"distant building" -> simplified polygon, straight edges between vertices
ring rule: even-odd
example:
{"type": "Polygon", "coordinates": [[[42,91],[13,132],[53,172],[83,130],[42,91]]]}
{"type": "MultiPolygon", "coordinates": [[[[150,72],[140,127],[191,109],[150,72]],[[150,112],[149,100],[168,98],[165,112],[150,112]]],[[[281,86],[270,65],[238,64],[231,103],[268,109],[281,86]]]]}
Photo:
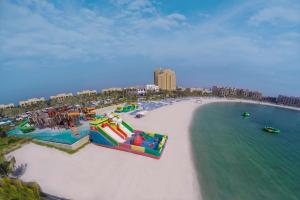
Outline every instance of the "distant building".
{"type": "Polygon", "coordinates": [[[161,69],[161,68],[154,71],[154,84],[158,86],[160,90],[165,90],[169,91],[176,90],[176,76],[175,72],[170,69],[161,69]]]}
{"type": "Polygon", "coordinates": [[[159,91],[159,86],[152,84],[149,84],[145,85],[145,87],[146,91],[150,91],[157,92],[159,91]]]}
{"type": "Polygon", "coordinates": [[[64,99],[68,97],[72,97],[74,95],[71,93],[60,93],[62,94],[58,94],[54,96],[50,96],[50,99],[53,100],[63,101],[64,99]]]}
{"type": "Polygon", "coordinates": [[[133,87],[128,87],[123,89],[127,92],[126,93],[130,94],[141,95],[145,95],[146,93],[146,88],[142,86],[131,86],[133,87]]]}
{"type": "Polygon", "coordinates": [[[184,91],[188,89],[188,88],[183,87],[181,86],[177,86],[176,90],[179,91],[184,91]]]}
{"type": "Polygon", "coordinates": [[[8,103],[10,104],[0,104],[0,109],[4,109],[11,108],[15,107],[13,103],[8,103]]]}
{"type": "Polygon", "coordinates": [[[291,106],[293,106],[300,107],[300,97],[293,97],[281,95],[280,94],[277,98],[277,103],[280,104],[291,106]]]}
{"type": "Polygon", "coordinates": [[[255,91],[251,91],[247,89],[242,89],[230,87],[225,87],[213,86],[212,89],[212,94],[216,96],[225,97],[238,97],[247,98],[255,100],[262,100],[262,93],[255,91]]]}
{"type": "Polygon", "coordinates": [[[268,96],[266,97],[262,97],[262,101],[273,103],[277,103],[277,98],[275,97],[268,96]]]}
{"type": "Polygon", "coordinates": [[[21,101],[20,100],[19,104],[21,107],[33,105],[41,102],[45,102],[46,101],[44,97],[40,97],[42,98],[32,98],[27,100],[21,101]]]}
{"type": "Polygon", "coordinates": [[[213,92],[209,89],[205,88],[189,88],[189,91],[192,92],[198,92],[202,94],[210,94],[213,92]]]}
{"type": "Polygon", "coordinates": [[[102,89],[102,93],[111,92],[121,91],[124,89],[122,88],[105,88],[107,89],[102,89]]]}
{"type": "Polygon", "coordinates": [[[98,94],[97,93],[97,91],[95,90],[85,90],[77,92],[77,95],[89,95],[87,96],[92,95],[98,94]]]}

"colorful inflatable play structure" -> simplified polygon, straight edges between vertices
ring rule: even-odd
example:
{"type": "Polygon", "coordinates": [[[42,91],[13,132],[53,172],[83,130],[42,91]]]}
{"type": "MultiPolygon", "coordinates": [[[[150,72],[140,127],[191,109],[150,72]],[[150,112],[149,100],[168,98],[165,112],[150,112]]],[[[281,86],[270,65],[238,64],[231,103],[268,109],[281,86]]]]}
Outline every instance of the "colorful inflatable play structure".
{"type": "Polygon", "coordinates": [[[138,105],[136,104],[131,104],[121,107],[117,107],[117,109],[115,111],[116,113],[129,112],[133,111],[137,109],[138,109],[138,105]]]}
{"type": "Polygon", "coordinates": [[[107,114],[101,118],[96,119],[90,123],[90,141],[94,144],[110,148],[129,152],[150,157],[157,159],[160,158],[166,145],[167,140],[168,136],[155,133],[149,133],[147,132],[134,130],[133,128],[121,119],[117,114],[111,113],[112,114],[107,114]]]}

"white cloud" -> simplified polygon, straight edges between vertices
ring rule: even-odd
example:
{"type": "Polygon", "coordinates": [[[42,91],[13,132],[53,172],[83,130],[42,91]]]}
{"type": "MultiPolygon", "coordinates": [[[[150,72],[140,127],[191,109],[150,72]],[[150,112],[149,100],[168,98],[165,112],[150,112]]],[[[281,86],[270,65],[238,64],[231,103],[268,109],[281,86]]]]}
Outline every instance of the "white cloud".
{"type": "MultiPolygon", "coordinates": [[[[147,57],[156,63],[172,63],[180,65],[201,67],[212,66],[219,68],[230,65],[239,68],[255,66],[259,71],[261,67],[263,70],[279,67],[281,63],[289,63],[289,66],[295,66],[299,60],[297,56],[299,52],[299,32],[286,29],[278,30],[279,34],[267,35],[261,35],[254,31],[248,31],[247,27],[234,27],[227,25],[249,7],[240,6],[238,10],[229,10],[219,15],[209,17],[205,22],[191,24],[186,16],[180,13],[161,13],[157,7],[150,1],[142,0],[115,0],[113,4],[119,6],[120,13],[112,13],[105,15],[100,11],[89,8],[80,8],[75,12],[68,13],[44,1],[30,1],[14,4],[8,1],[1,3],[1,19],[0,44],[0,66],[7,65],[14,67],[29,63],[33,66],[40,67],[40,60],[47,62],[54,67],[61,66],[70,62],[85,63],[96,61],[100,62],[104,60],[120,62],[119,58],[129,58],[137,56],[147,57]],[[153,11],[145,14],[145,8],[153,11]]],[[[281,17],[280,11],[266,12],[267,8],[250,19],[258,24],[268,20],[276,19],[274,12],[281,17]]],[[[298,17],[290,17],[285,17],[290,21],[296,21],[298,17]]]]}
{"type": "Polygon", "coordinates": [[[300,12],[298,8],[274,7],[270,7],[263,9],[255,15],[250,18],[250,23],[255,25],[259,25],[263,23],[269,23],[273,25],[286,24],[299,25],[300,23],[300,12]]]}

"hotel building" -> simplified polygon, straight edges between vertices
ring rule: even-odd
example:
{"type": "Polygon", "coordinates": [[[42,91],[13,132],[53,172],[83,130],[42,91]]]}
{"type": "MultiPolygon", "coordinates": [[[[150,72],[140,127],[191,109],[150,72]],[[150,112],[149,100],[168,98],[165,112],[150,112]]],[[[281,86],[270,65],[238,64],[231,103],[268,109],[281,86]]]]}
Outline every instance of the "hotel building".
{"type": "Polygon", "coordinates": [[[149,84],[145,85],[146,92],[147,91],[158,92],[159,90],[159,86],[152,84],[149,84]]]}
{"type": "Polygon", "coordinates": [[[46,101],[44,97],[40,97],[42,98],[32,98],[27,100],[21,101],[20,100],[19,104],[21,107],[33,105],[41,102],[45,102],[46,101]]]}
{"type": "Polygon", "coordinates": [[[158,86],[160,90],[168,90],[166,91],[176,90],[176,76],[175,72],[170,69],[161,69],[161,68],[154,71],[154,84],[158,86]]]}
{"type": "Polygon", "coordinates": [[[15,107],[13,103],[8,103],[10,104],[0,104],[0,109],[4,109],[11,108],[15,107]]]}
{"type": "Polygon", "coordinates": [[[97,91],[95,90],[85,90],[77,92],[77,95],[88,95],[88,96],[97,94],[97,91]]]}
{"type": "Polygon", "coordinates": [[[230,87],[223,87],[213,86],[212,89],[212,94],[217,96],[224,97],[240,97],[247,98],[255,100],[262,100],[262,93],[255,91],[251,91],[247,89],[242,89],[230,87]]]}
{"type": "Polygon", "coordinates": [[[300,107],[300,97],[294,97],[279,95],[277,98],[277,103],[280,104],[291,106],[295,106],[300,107]]]}
{"type": "Polygon", "coordinates": [[[72,97],[74,95],[71,93],[60,93],[62,94],[58,94],[54,96],[50,96],[50,99],[53,100],[63,101],[64,99],[68,97],[72,97]]]}
{"type": "Polygon", "coordinates": [[[119,92],[124,90],[122,89],[124,88],[105,88],[107,89],[102,89],[102,93],[110,92],[114,92],[119,91],[119,92]]]}
{"type": "Polygon", "coordinates": [[[187,89],[191,92],[197,92],[203,94],[210,94],[213,92],[209,89],[205,88],[189,88],[187,89]]]}

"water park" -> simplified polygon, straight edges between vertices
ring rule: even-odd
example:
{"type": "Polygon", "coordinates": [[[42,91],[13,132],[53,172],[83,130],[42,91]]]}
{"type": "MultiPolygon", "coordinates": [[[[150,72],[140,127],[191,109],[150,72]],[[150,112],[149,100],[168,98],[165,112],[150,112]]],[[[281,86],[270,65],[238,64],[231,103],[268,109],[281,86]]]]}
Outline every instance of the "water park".
{"type": "Polygon", "coordinates": [[[63,106],[61,107],[53,108],[49,108],[45,110],[40,110],[32,112],[29,117],[25,119],[17,126],[12,130],[8,132],[8,136],[33,139],[33,141],[42,143],[47,144],[52,146],[69,150],[75,150],[77,149],[89,141],[89,126],[88,121],[92,119],[96,116],[95,112],[95,108],[89,107],[84,107],[80,108],[63,106]]]}
{"type": "MultiPolygon", "coordinates": [[[[62,149],[71,150],[76,150],[85,144],[91,142],[97,145],[119,150],[125,151],[158,159],[160,158],[165,147],[168,137],[162,134],[146,132],[135,129],[121,119],[119,115],[113,112],[108,114],[100,115],[96,115],[95,108],[91,108],[87,107],[83,108],[76,108],[61,107],[57,108],[50,108],[46,110],[41,110],[33,112],[29,117],[25,119],[14,129],[8,132],[8,136],[23,138],[29,138],[36,142],[45,144],[62,149]]],[[[129,110],[136,110],[139,106],[135,104],[130,104],[116,109],[122,112],[129,112],[129,110]]]]}
{"type": "Polygon", "coordinates": [[[167,140],[168,136],[156,133],[144,132],[145,131],[135,130],[129,125],[125,122],[116,114],[110,113],[100,118],[90,122],[91,128],[90,137],[90,141],[95,144],[101,146],[119,150],[133,153],[153,158],[158,159],[160,158],[166,145],[167,140]]]}

